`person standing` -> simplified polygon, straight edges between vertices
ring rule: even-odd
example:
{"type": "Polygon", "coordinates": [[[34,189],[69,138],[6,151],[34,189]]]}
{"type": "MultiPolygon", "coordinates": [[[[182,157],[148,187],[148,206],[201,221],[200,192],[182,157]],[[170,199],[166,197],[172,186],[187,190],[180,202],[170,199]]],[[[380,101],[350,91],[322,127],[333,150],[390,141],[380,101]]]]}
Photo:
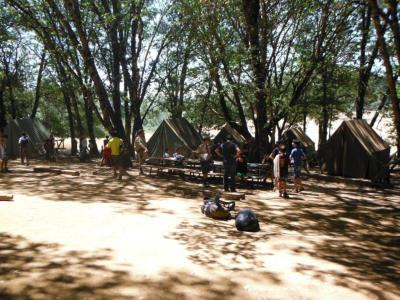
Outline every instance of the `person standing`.
{"type": "Polygon", "coordinates": [[[210,138],[208,137],[203,137],[203,143],[199,145],[195,153],[196,155],[200,160],[201,167],[203,180],[203,184],[205,187],[209,187],[208,176],[208,175],[211,170],[212,158],[210,146],[210,138]]]}
{"type": "MultiPolygon", "coordinates": [[[[269,156],[266,154],[263,161],[265,161],[266,163],[267,157],[272,161],[272,169],[277,168],[278,168],[278,166],[274,166],[274,160],[277,155],[279,155],[280,149],[282,147],[284,147],[284,145],[283,141],[279,140],[280,141],[277,141],[274,148],[269,156]]],[[[279,181],[279,177],[278,179],[275,175],[274,177],[274,192],[277,188],[278,190],[279,181]]]]}
{"type": "Polygon", "coordinates": [[[287,193],[287,183],[288,171],[289,159],[288,159],[285,146],[283,146],[279,149],[279,153],[277,157],[277,163],[279,166],[279,174],[278,179],[279,195],[280,197],[289,198],[288,194],[287,193]]]}
{"type": "Polygon", "coordinates": [[[301,174],[302,160],[306,160],[306,156],[302,149],[299,146],[299,141],[293,139],[292,144],[293,148],[290,155],[291,162],[293,163],[293,169],[294,187],[294,191],[297,192],[304,190],[301,179],[301,174]]]}
{"type": "Polygon", "coordinates": [[[148,150],[144,132],[141,128],[140,130],[138,130],[137,136],[134,143],[136,152],[137,152],[137,157],[139,164],[139,174],[144,174],[143,169],[143,165],[144,161],[148,154],[148,150]]]}
{"type": "Polygon", "coordinates": [[[123,168],[120,153],[121,155],[121,147],[122,143],[121,139],[117,136],[117,132],[113,130],[112,135],[112,139],[107,143],[107,147],[111,149],[111,162],[114,174],[114,177],[117,177],[117,169],[119,172],[118,179],[122,181],[122,176],[123,168]]]}
{"type": "Polygon", "coordinates": [[[30,153],[29,152],[29,140],[25,132],[22,132],[21,137],[20,137],[18,142],[20,147],[20,152],[21,164],[24,164],[25,159],[26,161],[26,165],[29,166],[30,153]]]}
{"type": "Polygon", "coordinates": [[[107,145],[109,141],[109,136],[106,136],[104,140],[103,141],[102,151],[101,152],[102,156],[102,160],[100,164],[100,166],[107,165],[105,166],[111,167],[111,149],[107,147],[107,145]]]}
{"type": "Polygon", "coordinates": [[[8,136],[9,135],[5,134],[1,137],[0,138],[0,153],[1,165],[0,170],[2,173],[9,172],[9,170],[7,166],[8,164],[7,145],[8,136]]]}
{"type": "Polygon", "coordinates": [[[55,162],[56,161],[55,154],[55,142],[53,133],[51,133],[49,137],[45,142],[44,146],[46,153],[46,158],[47,160],[55,162]]]}
{"type": "Polygon", "coordinates": [[[233,137],[230,135],[227,136],[227,141],[220,146],[220,147],[216,149],[216,153],[219,157],[223,158],[224,174],[223,185],[224,183],[224,191],[228,191],[230,186],[231,192],[236,192],[235,184],[236,170],[236,158],[240,155],[240,151],[237,145],[233,141],[233,137]]]}

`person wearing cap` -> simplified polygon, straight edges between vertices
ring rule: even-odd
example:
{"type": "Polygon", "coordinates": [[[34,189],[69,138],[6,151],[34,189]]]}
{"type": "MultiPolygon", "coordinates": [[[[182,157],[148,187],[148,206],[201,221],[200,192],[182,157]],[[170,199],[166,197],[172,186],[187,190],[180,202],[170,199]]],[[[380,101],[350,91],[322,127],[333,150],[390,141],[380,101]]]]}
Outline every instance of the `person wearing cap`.
{"type": "Polygon", "coordinates": [[[212,159],[211,151],[210,146],[210,139],[208,136],[204,136],[206,137],[203,137],[203,143],[199,145],[196,151],[195,152],[196,155],[200,160],[201,167],[203,180],[203,184],[206,188],[207,187],[209,186],[208,177],[209,172],[211,171],[212,159]]]}
{"type": "Polygon", "coordinates": [[[224,177],[223,181],[224,185],[224,191],[228,191],[230,186],[231,192],[236,192],[235,186],[236,182],[235,177],[236,179],[236,168],[237,164],[236,159],[239,157],[240,153],[239,147],[233,142],[233,137],[230,135],[227,136],[227,141],[220,146],[220,147],[215,150],[216,154],[223,159],[224,173],[224,177]]]}
{"type": "Polygon", "coordinates": [[[20,152],[21,164],[24,164],[25,158],[26,160],[26,164],[28,167],[29,163],[29,156],[30,156],[28,151],[29,149],[28,144],[29,146],[29,140],[25,132],[22,132],[21,137],[20,137],[18,142],[20,147],[20,152]]]}
{"type": "Polygon", "coordinates": [[[294,191],[297,192],[304,190],[301,179],[301,174],[302,160],[306,160],[306,156],[304,152],[299,146],[299,141],[297,140],[293,140],[292,143],[293,148],[290,155],[291,162],[293,163],[293,169],[294,187],[294,191]]]}

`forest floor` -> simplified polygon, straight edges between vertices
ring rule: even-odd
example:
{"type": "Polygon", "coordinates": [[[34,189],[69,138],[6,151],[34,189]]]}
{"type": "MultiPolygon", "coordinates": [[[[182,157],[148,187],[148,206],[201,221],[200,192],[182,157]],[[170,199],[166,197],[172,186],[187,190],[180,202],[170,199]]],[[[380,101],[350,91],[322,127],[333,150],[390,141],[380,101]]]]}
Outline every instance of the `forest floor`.
{"type": "Polygon", "coordinates": [[[44,161],[34,160],[28,168],[13,159],[10,164],[11,173],[0,174],[0,193],[14,194],[14,201],[0,201],[0,299],[272,299],[400,299],[400,174],[395,174],[393,178],[394,188],[384,190],[371,188],[359,181],[339,180],[329,176],[325,178],[309,176],[304,180],[306,190],[300,194],[292,194],[290,199],[279,198],[275,192],[264,190],[246,190],[246,200],[238,201],[236,211],[251,207],[259,217],[261,229],[257,234],[236,231],[234,220],[218,221],[207,218],[200,212],[202,197],[185,195],[184,189],[202,190],[201,185],[176,178],[139,176],[137,169],[128,170],[129,176],[121,181],[114,179],[110,169],[99,167],[98,161],[84,164],[63,160],[51,165],[82,171],[79,177],[32,172],[33,167],[46,165],[44,161]],[[92,175],[92,170],[98,170],[98,175],[92,175]]]}

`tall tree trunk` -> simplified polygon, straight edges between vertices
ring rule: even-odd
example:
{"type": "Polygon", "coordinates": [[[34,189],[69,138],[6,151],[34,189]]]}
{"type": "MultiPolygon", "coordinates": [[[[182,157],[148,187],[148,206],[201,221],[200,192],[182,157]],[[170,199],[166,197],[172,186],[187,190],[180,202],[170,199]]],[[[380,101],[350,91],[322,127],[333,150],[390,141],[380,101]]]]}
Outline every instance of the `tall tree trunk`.
{"type": "Polygon", "coordinates": [[[4,104],[4,99],[3,94],[4,96],[4,90],[2,89],[0,89],[0,132],[2,132],[4,128],[7,124],[6,117],[6,108],[4,104]]]}
{"type": "Polygon", "coordinates": [[[366,91],[367,83],[365,79],[366,49],[368,43],[369,35],[369,31],[371,20],[371,9],[369,5],[362,6],[361,18],[362,20],[360,28],[362,36],[360,46],[359,68],[358,89],[358,95],[356,101],[356,119],[362,119],[364,108],[364,99],[366,91]]]}
{"type": "Polygon", "coordinates": [[[76,124],[78,135],[79,138],[84,135],[84,130],[81,119],[80,114],[80,110],[78,105],[78,101],[76,96],[74,90],[70,88],[68,92],[69,92],[70,97],[72,105],[73,110],[75,115],[76,124]]]}
{"type": "Polygon", "coordinates": [[[303,113],[303,131],[306,132],[307,124],[307,113],[305,110],[303,113]]]}
{"type": "Polygon", "coordinates": [[[328,131],[329,116],[328,107],[328,88],[327,86],[329,78],[328,79],[326,67],[324,67],[322,78],[323,78],[323,84],[322,115],[322,120],[320,120],[319,125],[319,137],[318,148],[320,149],[322,145],[326,143],[327,139],[328,131]]]}
{"type": "MultiPolygon", "coordinates": [[[[376,0],[367,0],[371,6],[372,10],[372,15],[377,35],[379,40],[380,52],[383,59],[386,71],[386,76],[388,84],[389,92],[389,98],[391,101],[393,113],[393,123],[396,133],[396,140],[397,152],[400,156],[400,113],[399,100],[397,95],[396,86],[396,81],[390,59],[384,35],[382,33],[382,25],[380,19],[379,12],[379,8],[376,0]]],[[[399,38],[397,35],[394,39],[399,38]]]]}
{"type": "Polygon", "coordinates": [[[44,49],[41,57],[41,61],[38,73],[36,85],[35,90],[35,99],[34,104],[32,109],[31,118],[35,118],[39,104],[41,87],[42,76],[43,72],[46,62],[46,52],[44,49]]]}
{"type": "Polygon", "coordinates": [[[6,111],[4,103],[4,96],[3,98],[4,92],[4,88],[3,83],[0,88],[0,132],[2,132],[6,125],[6,111]]]}
{"type": "Polygon", "coordinates": [[[248,38],[250,49],[250,59],[255,79],[256,89],[255,93],[256,103],[256,112],[257,116],[256,121],[256,132],[255,136],[256,150],[255,154],[260,160],[268,148],[268,134],[270,134],[266,128],[267,120],[267,110],[265,89],[266,71],[264,66],[261,61],[261,54],[263,49],[260,48],[259,26],[260,4],[259,0],[242,0],[242,9],[245,18],[246,34],[248,38]]]}
{"type": "Polygon", "coordinates": [[[90,106],[89,96],[90,98],[91,96],[86,88],[83,92],[84,93],[83,97],[84,101],[85,113],[87,126],[88,130],[89,140],[91,146],[90,149],[90,153],[94,155],[98,155],[99,153],[98,149],[94,132],[93,112],[90,106]]]}
{"type": "Polygon", "coordinates": [[[77,154],[77,147],[75,131],[74,124],[73,114],[71,106],[71,102],[70,99],[69,94],[66,90],[65,86],[63,86],[62,89],[63,96],[64,102],[65,103],[68,115],[69,127],[70,131],[71,145],[71,154],[72,156],[77,154]]]}

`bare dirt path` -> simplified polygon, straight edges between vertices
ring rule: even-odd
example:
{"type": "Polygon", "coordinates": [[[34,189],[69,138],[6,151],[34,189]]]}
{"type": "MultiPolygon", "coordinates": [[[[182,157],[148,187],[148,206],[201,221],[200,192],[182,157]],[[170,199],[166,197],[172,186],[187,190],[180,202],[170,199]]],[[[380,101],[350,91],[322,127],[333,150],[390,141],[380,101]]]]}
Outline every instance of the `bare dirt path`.
{"type": "MultiPolygon", "coordinates": [[[[399,178],[395,177],[396,188],[384,191],[351,184],[319,181],[311,178],[306,179],[306,191],[286,199],[279,198],[273,191],[249,191],[246,200],[237,202],[237,209],[252,208],[259,216],[261,231],[257,233],[242,233],[235,230],[234,219],[226,222],[209,219],[200,214],[201,197],[182,193],[188,189],[201,189],[200,185],[175,178],[139,177],[137,170],[130,170],[127,178],[120,182],[112,178],[110,170],[98,167],[98,163],[81,164],[62,161],[52,165],[81,170],[81,177],[32,172],[32,167],[20,166],[17,161],[11,161],[12,173],[0,174],[0,193],[14,193],[14,202],[0,202],[0,299],[400,299],[400,199],[399,178]],[[92,170],[98,170],[99,175],[91,175],[92,170]]],[[[37,165],[44,165],[43,161],[32,161],[37,165]]]]}

